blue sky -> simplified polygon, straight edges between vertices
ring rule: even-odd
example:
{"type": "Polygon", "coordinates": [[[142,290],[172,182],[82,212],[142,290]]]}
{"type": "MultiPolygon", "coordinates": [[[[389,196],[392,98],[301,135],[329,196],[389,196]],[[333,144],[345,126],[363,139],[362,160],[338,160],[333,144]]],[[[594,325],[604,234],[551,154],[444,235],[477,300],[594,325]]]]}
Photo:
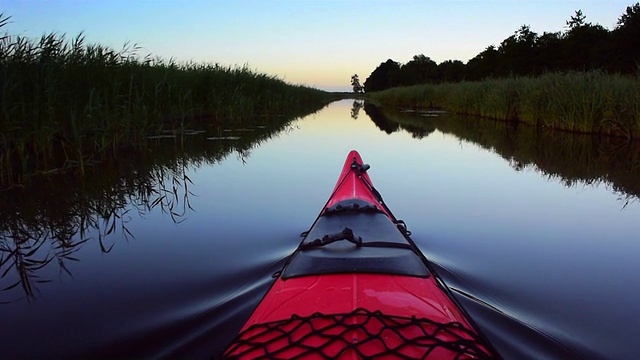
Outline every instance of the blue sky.
{"type": "Polygon", "coordinates": [[[636,1],[602,0],[594,1],[530,0],[426,0],[420,1],[398,0],[280,0],[251,1],[247,0],[210,1],[146,0],[0,0],[0,12],[12,16],[12,22],[6,29],[9,33],[35,37],[51,32],[65,33],[71,38],[83,30],[88,42],[98,43],[119,49],[127,42],[141,45],[143,53],[179,61],[211,62],[226,65],[246,65],[259,72],[277,76],[291,83],[308,85],[327,90],[349,90],[350,75],[358,73],[362,81],[382,62],[390,58],[403,64],[417,54],[425,54],[438,63],[450,59],[467,61],[492,44],[498,44],[524,24],[530,25],[532,30],[539,33],[564,30],[565,21],[579,9],[587,16],[586,20],[613,29],[620,15],[636,1]]]}

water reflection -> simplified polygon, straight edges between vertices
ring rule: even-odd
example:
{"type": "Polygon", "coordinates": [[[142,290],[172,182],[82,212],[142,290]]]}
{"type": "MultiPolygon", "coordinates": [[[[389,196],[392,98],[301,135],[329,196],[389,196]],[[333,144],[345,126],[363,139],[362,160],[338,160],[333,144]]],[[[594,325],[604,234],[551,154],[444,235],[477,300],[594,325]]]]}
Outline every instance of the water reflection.
{"type": "Polygon", "coordinates": [[[640,144],[624,138],[598,136],[561,132],[509,123],[490,121],[433,111],[417,112],[378,108],[370,104],[365,104],[364,110],[380,130],[390,133],[401,130],[409,132],[413,138],[420,139],[427,137],[436,130],[445,134],[451,134],[462,140],[476,144],[499,155],[507,161],[516,172],[531,168],[549,179],[557,179],[569,188],[578,184],[592,185],[604,183],[617,193],[624,207],[640,198],[640,144]]]}
{"type": "MultiPolygon", "coordinates": [[[[420,249],[432,259],[449,285],[500,310],[488,312],[475,301],[467,306],[473,317],[500,346],[506,358],[606,358],[632,358],[634,329],[640,318],[635,301],[640,294],[636,284],[639,204],[632,204],[623,211],[610,190],[598,185],[569,190],[563,184],[604,183],[610,187],[635,189],[615,169],[637,173],[626,158],[617,164],[600,153],[608,149],[594,139],[576,150],[577,139],[542,133],[528,139],[522,129],[495,123],[480,124],[435,114],[396,113],[364,106],[357,119],[350,118],[353,100],[335,103],[318,114],[293,122],[259,120],[235,130],[222,127],[205,134],[156,139],[142,152],[128,154],[125,162],[115,158],[96,165],[86,176],[47,177],[21,192],[0,191],[1,269],[0,300],[13,303],[0,305],[0,319],[11,328],[0,342],[0,351],[6,358],[20,358],[157,357],[207,358],[219,354],[246,320],[272,282],[272,277],[299,243],[298,233],[307,229],[330,192],[346,152],[356,147],[371,164],[375,183],[395,213],[407,222],[420,249]],[[28,276],[31,295],[26,295],[14,262],[31,266],[28,276]],[[41,269],[35,262],[51,258],[41,269]],[[596,156],[585,151],[595,146],[596,156]],[[59,257],[67,271],[58,266],[59,257]],[[590,156],[590,163],[579,156],[590,156]]],[[[613,143],[612,157],[632,156],[633,152],[613,143]]]]}
{"type": "Polygon", "coordinates": [[[618,139],[576,135],[438,113],[417,113],[365,107],[375,124],[397,129],[387,140],[412,137],[423,139],[399,149],[394,160],[401,169],[410,169],[411,180],[393,179],[401,194],[386,200],[410,226],[416,241],[449,286],[458,290],[457,297],[505,358],[522,359],[613,358],[635,359],[640,351],[632,342],[636,324],[640,318],[634,299],[638,296],[638,288],[628,285],[636,283],[637,261],[633,258],[640,248],[637,235],[638,229],[639,164],[638,145],[618,139]]]}
{"type": "Polygon", "coordinates": [[[185,221],[192,208],[190,198],[194,195],[191,190],[192,182],[188,174],[205,165],[214,165],[234,153],[244,164],[251,154],[251,150],[281,132],[291,132],[291,119],[278,118],[271,121],[262,118],[253,128],[223,129],[224,137],[216,136],[202,132],[152,138],[144,149],[129,150],[126,161],[119,161],[117,157],[107,159],[83,176],[76,174],[55,174],[45,177],[35,177],[24,187],[8,189],[0,192],[0,305],[25,300],[29,302],[41,296],[40,285],[53,281],[47,274],[53,274],[56,266],[60,275],[73,276],[68,264],[80,261],[74,254],[88,242],[97,243],[102,253],[110,253],[117,243],[134,239],[135,235],[128,226],[132,216],[144,217],[154,211],[164,214],[175,224],[185,221]]]}
{"type": "Polygon", "coordinates": [[[364,106],[364,101],[362,100],[354,100],[351,110],[351,118],[356,119],[358,119],[359,113],[359,112],[364,106]]]}

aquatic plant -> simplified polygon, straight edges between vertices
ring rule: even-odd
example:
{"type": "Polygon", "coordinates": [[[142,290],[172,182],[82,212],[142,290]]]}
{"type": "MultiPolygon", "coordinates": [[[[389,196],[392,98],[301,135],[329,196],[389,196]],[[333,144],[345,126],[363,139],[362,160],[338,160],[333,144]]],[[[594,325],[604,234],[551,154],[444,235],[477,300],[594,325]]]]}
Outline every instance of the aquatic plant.
{"type": "MultiPolygon", "coordinates": [[[[192,128],[207,129],[234,126],[238,127],[256,117],[280,118],[325,104],[332,100],[332,95],[320,90],[287,83],[275,77],[259,73],[246,66],[225,66],[215,63],[178,62],[140,54],[141,47],[126,43],[121,50],[116,50],[100,45],[86,44],[83,33],[71,39],[56,33],[44,35],[38,40],[4,33],[0,39],[0,184],[19,186],[37,174],[74,169],[82,173],[108,154],[112,155],[120,149],[146,145],[149,136],[171,133],[180,133],[192,128]]],[[[6,25],[8,18],[0,15],[0,28],[6,25]]]]}
{"type": "Polygon", "coordinates": [[[500,79],[489,79],[482,81],[420,85],[401,88],[395,88],[367,94],[367,98],[384,106],[419,108],[443,108],[456,113],[481,116],[498,120],[519,121],[533,125],[576,132],[606,134],[634,138],[640,138],[640,81],[633,77],[607,74],[599,71],[585,72],[548,73],[538,77],[516,77],[500,79]]]}

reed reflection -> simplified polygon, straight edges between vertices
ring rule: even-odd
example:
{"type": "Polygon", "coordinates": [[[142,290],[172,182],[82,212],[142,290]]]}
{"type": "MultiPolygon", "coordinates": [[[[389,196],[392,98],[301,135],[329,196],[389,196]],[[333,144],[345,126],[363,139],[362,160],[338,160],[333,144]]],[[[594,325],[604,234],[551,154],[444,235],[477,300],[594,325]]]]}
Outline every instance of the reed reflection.
{"type": "Polygon", "coordinates": [[[625,208],[629,203],[640,200],[640,184],[637,180],[640,176],[640,143],[621,137],[588,135],[556,131],[548,129],[467,117],[435,111],[414,112],[380,108],[368,103],[363,106],[366,113],[381,131],[390,133],[401,130],[409,131],[415,139],[423,139],[436,130],[445,134],[451,134],[462,140],[474,143],[503,157],[515,171],[531,168],[548,178],[560,180],[567,187],[583,184],[587,185],[604,183],[617,193],[625,208]]]}
{"type": "MultiPolygon", "coordinates": [[[[184,221],[193,209],[190,202],[192,181],[187,175],[200,166],[216,164],[233,154],[246,163],[253,149],[280,133],[288,131],[291,123],[298,116],[255,119],[252,124],[244,123],[242,128],[217,128],[216,133],[197,131],[150,139],[144,146],[117,149],[112,156],[103,158],[83,173],[51,173],[33,177],[22,186],[6,188],[0,192],[0,304],[25,300],[29,302],[41,297],[40,285],[55,280],[55,276],[72,276],[70,263],[84,260],[77,253],[85,244],[98,244],[101,253],[108,253],[119,243],[136,239],[128,225],[134,216],[141,216],[160,211],[176,223],[184,221]]],[[[315,108],[308,112],[320,110],[315,108]]]]}

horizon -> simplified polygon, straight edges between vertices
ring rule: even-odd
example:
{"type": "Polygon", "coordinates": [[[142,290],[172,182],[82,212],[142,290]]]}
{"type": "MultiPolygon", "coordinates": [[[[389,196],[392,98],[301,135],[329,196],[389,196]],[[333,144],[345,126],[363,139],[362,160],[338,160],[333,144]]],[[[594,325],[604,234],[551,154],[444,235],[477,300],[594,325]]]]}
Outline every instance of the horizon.
{"type": "Polygon", "coordinates": [[[497,0],[489,1],[458,0],[452,1],[388,1],[384,0],[324,1],[254,1],[213,2],[202,0],[183,2],[168,0],[135,2],[116,0],[107,3],[86,1],[64,0],[53,2],[31,0],[17,1],[0,0],[0,12],[12,18],[2,32],[34,38],[53,32],[66,35],[67,41],[83,32],[87,44],[99,44],[120,50],[126,43],[140,45],[140,54],[183,62],[216,63],[225,66],[246,66],[255,71],[277,77],[289,83],[338,92],[351,91],[350,77],[357,73],[362,84],[379,64],[389,59],[402,63],[410,61],[414,55],[424,54],[438,63],[448,60],[458,60],[466,62],[491,45],[498,45],[523,25],[528,25],[537,33],[565,31],[565,21],[581,9],[587,21],[613,30],[618,19],[636,1],[554,1],[550,0],[522,1],[497,0]]]}

